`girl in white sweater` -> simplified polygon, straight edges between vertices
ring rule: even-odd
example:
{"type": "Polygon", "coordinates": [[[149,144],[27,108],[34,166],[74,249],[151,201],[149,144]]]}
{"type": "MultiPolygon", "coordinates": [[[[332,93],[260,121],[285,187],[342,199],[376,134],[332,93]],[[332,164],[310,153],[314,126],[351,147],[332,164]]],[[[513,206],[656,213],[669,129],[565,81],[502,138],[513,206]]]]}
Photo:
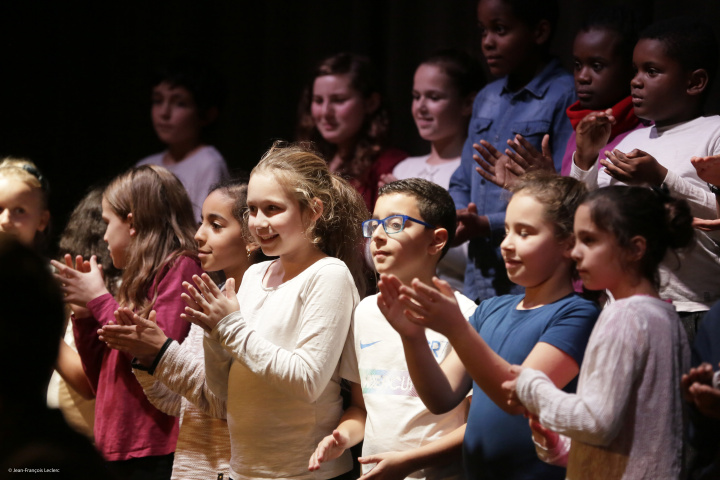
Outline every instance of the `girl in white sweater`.
{"type": "Polygon", "coordinates": [[[232,452],[230,476],[235,480],[257,478],[330,479],[346,473],[353,466],[349,454],[327,463],[317,472],[307,472],[307,460],[320,440],[331,433],[342,415],[338,363],[349,329],[353,311],[359,300],[358,290],[364,293],[361,222],[369,216],[363,200],[347,182],[330,172],[323,158],[300,147],[282,147],[275,144],[252,171],[249,181],[246,218],[249,232],[265,254],[279,259],[254,265],[248,269],[236,297],[233,279],[228,279],[225,292],[221,292],[207,275],[193,278],[197,287],[186,284],[188,294],[182,294],[189,306],[182,316],[205,329],[205,362],[208,385],[215,394],[227,400],[227,416],[232,452]]]}
{"type": "Polygon", "coordinates": [[[673,305],[658,297],[658,266],[668,250],[687,246],[693,238],[692,220],[688,203],[671,198],[666,191],[641,187],[609,187],[591,192],[576,212],[574,227],[576,242],[572,255],[577,263],[578,272],[586,287],[593,290],[607,289],[616,301],[604,309],[591,335],[580,372],[577,394],[568,394],[557,389],[542,372],[517,366],[511,368],[517,378],[504,384],[510,398],[508,404],[521,403],[530,414],[539,455],[549,463],[567,464],[567,479],[676,479],[680,477],[682,466],[683,403],[680,394],[680,377],[689,364],[689,350],[684,330],[673,305]]]}

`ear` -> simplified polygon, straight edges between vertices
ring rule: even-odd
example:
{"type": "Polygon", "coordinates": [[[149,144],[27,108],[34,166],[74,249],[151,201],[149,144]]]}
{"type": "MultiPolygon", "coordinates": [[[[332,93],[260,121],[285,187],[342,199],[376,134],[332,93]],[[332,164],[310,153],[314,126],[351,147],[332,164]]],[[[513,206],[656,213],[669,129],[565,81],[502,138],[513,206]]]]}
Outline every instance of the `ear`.
{"type": "Polygon", "coordinates": [[[375,112],[379,108],[381,100],[381,96],[378,92],[374,92],[364,101],[366,113],[371,114],[375,112]]]}
{"type": "Polygon", "coordinates": [[[317,221],[321,216],[323,212],[324,206],[321,200],[315,197],[311,201],[311,213],[310,220],[313,222],[317,221]]]}
{"type": "Polygon", "coordinates": [[[690,73],[688,78],[687,91],[688,95],[699,95],[705,91],[709,82],[709,75],[705,69],[697,69],[690,73]]]}
{"type": "Polygon", "coordinates": [[[219,114],[219,110],[218,107],[210,107],[205,113],[201,121],[202,126],[204,127],[213,123],[217,118],[219,114]]]}
{"type": "Polygon", "coordinates": [[[126,218],[126,222],[129,224],[130,228],[129,232],[131,237],[136,235],[136,231],[133,227],[133,217],[132,213],[128,213],[126,218]]]}
{"type": "Polygon", "coordinates": [[[631,261],[636,262],[640,261],[644,256],[647,248],[647,241],[643,236],[637,235],[630,239],[630,247],[627,253],[627,260],[631,261]]]}
{"type": "Polygon", "coordinates": [[[448,239],[448,231],[444,228],[436,228],[433,233],[433,237],[431,242],[428,248],[428,253],[432,256],[440,253],[444,247],[447,243],[448,239]]]}
{"type": "Polygon", "coordinates": [[[250,253],[253,253],[259,249],[260,247],[258,244],[249,242],[247,243],[246,244],[246,251],[250,253]]]}
{"type": "Polygon", "coordinates": [[[560,242],[562,249],[562,256],[566,258],[571,259],[572,252],[574,248],[575,242],[575,237],[573,233],[565,239],[560,242]]]}
{"type": "Polygon", "coordinates": [[[37,228],[37,232],[42,232],[46,229],[49,224],[50,220],[50,211],[48,210],[44,210],[41,215],[40,223],[39,224],[37,228]]]}
{"type": "Polygon", "coordinates": [[[551,35],[552,29],[549,21],[545,19],[541,19],[535,27],[533,32],[535,44],[540,46],[546,44],[549,40],[551,35]]]}

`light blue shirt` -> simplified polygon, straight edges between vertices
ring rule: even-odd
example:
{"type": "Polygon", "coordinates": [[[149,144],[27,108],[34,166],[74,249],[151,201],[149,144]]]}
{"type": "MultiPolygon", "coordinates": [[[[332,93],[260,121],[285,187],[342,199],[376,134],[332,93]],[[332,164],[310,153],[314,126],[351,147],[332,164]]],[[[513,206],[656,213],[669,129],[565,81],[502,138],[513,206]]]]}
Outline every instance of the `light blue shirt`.
{"type": "Polygon", "coordinates": [[[492,82],[480,91],[474,101],[473,113],[460,165],[451,178],[449,190],[458,209],[465,208],[471,201],[477,205],[479,215],[488,216],[492,236],[471,239],[468,250],[468,263],[465,275],[464,294],[470,298],[480,300],[512,292],[518,293],[518,288],[508,280],[499,249],[504,233],[505,212],[510,195],[507,191],[484,179],[475,171],[476,163],[473,159],[474,150],[472,145],[483,139],[489,142],[501,153],[507,148],[507,141],[519,133],[540,150],[543,136],[549,133],[553,159],[556,170],[560,171],[564,150],[573,129],[565,111],[575,100],[574,80],[571,74],[564,70],[557,59],[552,59],[545,68],[522,89],[512,92],[507,89],[507,77],[492,82]]]}

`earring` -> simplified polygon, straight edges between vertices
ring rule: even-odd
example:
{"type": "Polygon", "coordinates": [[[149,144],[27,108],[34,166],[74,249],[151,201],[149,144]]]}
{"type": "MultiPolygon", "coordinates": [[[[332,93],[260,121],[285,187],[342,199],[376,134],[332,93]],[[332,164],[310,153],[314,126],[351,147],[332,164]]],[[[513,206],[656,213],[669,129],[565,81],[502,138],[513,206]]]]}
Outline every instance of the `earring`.
{"type": "Polygon", "coordinates": [[[247,257],[248,261],[250,259],[252,254],[251,250],[247,247],[246,248],[247,257]]]}

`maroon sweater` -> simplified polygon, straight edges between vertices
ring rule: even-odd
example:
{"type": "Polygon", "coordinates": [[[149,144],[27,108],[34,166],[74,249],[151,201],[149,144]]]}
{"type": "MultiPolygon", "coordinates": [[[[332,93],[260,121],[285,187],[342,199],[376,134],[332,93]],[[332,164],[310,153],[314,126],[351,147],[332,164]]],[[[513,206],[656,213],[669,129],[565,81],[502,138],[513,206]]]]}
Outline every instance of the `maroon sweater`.
{"type": "MultiPolygon", "coordinates": [[[[130,355],[109,348],[98,339],[97,330],[114,319],[114,311],[118,309],[118,304],[109,293],[91,300],[87,305],[93,316],[74,320],[74,333],[77,347],[86,374],[96,394],[94,435],[97,447],[107,461],[115,461],[150,456],[166,455],[175,451],[178,431],[178,420],[161,412],[151,405],[133,374],[130,355]]],[[[167,336],[180,342],[187,336],[190,325],[179,317],[186,306],[181,298],[183,280],[190,282],[193,274],[201,274],[202,270],[197,260],[184,256],[158,275],[159,281],[150,291],[151,297],[157,287],[158,295],[154,308],[157,313],[157,323],[167,336]]]]}

